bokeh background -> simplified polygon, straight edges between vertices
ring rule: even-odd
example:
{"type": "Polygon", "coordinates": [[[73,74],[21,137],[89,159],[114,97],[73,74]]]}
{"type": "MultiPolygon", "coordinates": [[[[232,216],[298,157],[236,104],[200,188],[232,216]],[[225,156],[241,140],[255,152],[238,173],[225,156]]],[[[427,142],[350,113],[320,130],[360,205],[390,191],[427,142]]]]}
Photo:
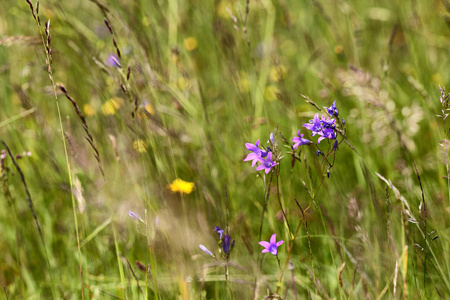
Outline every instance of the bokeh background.
{"type": "Polygon", "coordinates": [[[440,89],[449,81],[450,5],[446,0],[377,1],[329,0],[148,1],[96,0],[66,1],[43,0],[31,10],[28,1],[1,1],[0,6],[0,137],[9,147],[25,178],[30,197],[10,156],[2,157],[0,207],[0,279],[2,299],[110,299],[262,299],[275,292],[284,299],[398,299],[447,298],[450,292],[448,155],[446,151],[448,124],[443,121],[440,89]],[[345,118],[347,143],[341,143],[328,177],[313,146],[303,147],[294,166],[282,135],[292,144],[292,137],[318,110],[304,99],[308,98],[322,108],[336,100],[340,118],[345,118]],[[266,212],[263,216],[270,175],[259,174],[244,159],[248,152],[244,145],[260,139],[265,146],[274,131],[281,159],[279,176],[273,180],[266,212]],[[215,226],[226,227],[236,243],[229,260],[229,277],[225,276],[226,264],[219,253],[215,226]],[[267,241],[273,233],[286,242],[279,249],[280,264],[290,263],[282,273],[274,256],[261,254],[260,238],[267,241]],[[293,228],[302,223],[294,240],[283,220],[280,201],[293,228]],[[200,250],[200,243],[216,254],[218,262],[200,250]],[[79,110],[75,109],[58,85],[62,85],[79,110]],[[129,210],[139,215],[142,221],[129,217],[129,210]],[[293,198],[307,211],[303,215],[293,198]]]}

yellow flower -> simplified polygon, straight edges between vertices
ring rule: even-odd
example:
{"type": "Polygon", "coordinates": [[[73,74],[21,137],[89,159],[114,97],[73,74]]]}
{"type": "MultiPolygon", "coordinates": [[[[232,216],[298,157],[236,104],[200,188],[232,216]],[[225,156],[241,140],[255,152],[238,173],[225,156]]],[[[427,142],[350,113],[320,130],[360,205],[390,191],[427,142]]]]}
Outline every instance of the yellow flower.
{"type": "Polygon", "coordinates": [[[146,152],[146,145],[144,141],[140,139],[133,141],[133,146],[134,150],[135,150],[140,153],[146,152]]]}
{"type": "Polygon", "coordinates": [[[286,76],[287,70],[285,66],[281,65],[277,66],[273,66],[270,71],[270,76],[271,80],[277,82],[285,78],[286,76]]]}
{"type": "Polygon", "coordinates": [[[280,92],[280,90],[275,87],[276,86],[270,85],[266,87],[265,92],[265,98],[269,101],[273,101],[278,99],[277,94],[281,93],[280,92]]]}
{"type": "Polygon", "coordinates": [[[189,194],[193,191],[194,187],[194,183],[192,182],[187,182],[181,179],[177,179],[172,182],[172,183],[168,185],[168,188],[174,193],[178,192],[182,194],[189,194]]]}
{"type": "Polygon", "coordinates": [[[197,48],[198,43],[196,39],[193,37],[189,37],[184,40],[184,44],[185,48],[189,51],[191,51],[197,48]]]}
{"type": "Polygon", "coordinates": [[[110,100],[103,104],[101,108],[104,115],[111,115],[115,114],[115,111],[119,109],[123,104],[124,103],[123,99],[117,97],[110,99],[110,100]]]}
{"type": "Polygon", "coordinates": [[[88,104],[86,104],[83,106],[83,110],[86,116],[91,116],[96,114],[96,110],[95,109],[92,105],[88,104]]]}

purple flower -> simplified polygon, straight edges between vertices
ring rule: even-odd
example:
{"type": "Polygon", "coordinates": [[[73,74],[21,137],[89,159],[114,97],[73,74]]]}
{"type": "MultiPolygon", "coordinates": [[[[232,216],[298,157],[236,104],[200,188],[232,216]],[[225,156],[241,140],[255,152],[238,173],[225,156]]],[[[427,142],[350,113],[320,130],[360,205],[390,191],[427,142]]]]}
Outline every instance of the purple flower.
{"type": "Polygon", "coordinates": [[[300,134],[300,128],[297,133],[298,137],[293,137],[293,141],[294,143],[293,148],[296,149],[301,145],[306,145],[311,143],[311,141],[303,138],[304,134],[300,134]]]}
{"type": "Polygon", "coordinates": [[[217,225],[214,230],[216,232],[221,236],[218,238],[222,239],[223,231],[224,230],[221,230],[217,225]]]}
{"type": "Polygon", "coordinates": [[[231,236],[229,235],[225,235],[222,244],[223,251],[226,255],[227,254],[231,251],[234,246],[235,242],[235,240],[231,240],[231,236]]]}
{"type": "Polygon", "coordinates": [[[213,257],[215,257],[214,254],[203,245],[201,244],[199,244],[200,249],[206,253],[207,254],[213,257]]]}
{"type": "Polygon", "coordinates": [[[272,134],[271,132],[270,137],[270,142],[273,144],[275,144],[273,132],[272,134]]]}
{"type": "Polygon", "coordinates": [[[137,220],[142,221],[142,220],[139,215],[138,215],[132,211],[128,211],[130,212],[128,213],[130,217],[137,220]]]}
{"type": "Polygon", "coordinates": [[[334,101],[330,108],[325,107],[323,108],[327,109],[328,114],[331,116],[333,116],[338,117],[339,113],[337,108],[336,105],[336,101],[334,101]]]}
{"type": "Polygon", "coordinates": [[[319,118],[319,113],[316,113],[313,120],[310,120],[309,123],[303,124],[303,128],[304,127],[309,130],[312,131],[312,136],[313,136],[319,133],[322,129],[322,125],[319,118]]]}
{"type": "Polygon", "coordinates": [[[318,143],[319,143],[324,139],[326,138],[331,139],[336,139],[336,136],[333,128],[324,128],[322,132],[319,133],[320,137],[319,136],[318,143]]]}
{"type": "Polygon", "coordinates": [[[264,169],[266,174],[268,174],[272,167],[276,165],[278,165],[273,161],[272,160],[272,152],[269,152],[266,159],[260,158],[258,158],[258,160],[261,164],[256,169],[257,171],[262,170],[264,169]]]}
{"type": "Polygon", "coordinates": [[[246,148],[250,151],[252,151],[252,153],[248,154],[244,161],[248,161],[252,160],[252,167],[255,165],[259,158],[268,156],[267,155],[267,152],[263,150],[262,151],[259,147],[260,140],[258,138],[255,145],[248,143],[245,144],[246,148]]]}
{"type": "Polygon", "coordinates": [[[122,67],[119,61],[119,59],[116,55],[112,54],[110,54],[106,60],[106,63],[108,66],[120,68],[122,67]]]}
{"type": "Polygon", "coordinates": [[[335,119],[325,118],[325,117],[323,114],[321,118],[321,123],[324,129],[325,128],[334,128],[336,120],[335,119]]]}
{"type": "Polygon", "coordinates": [[[277,248],[283,244],[285,242],[281,240],[277,242],[276,241],[276,233],[275,233],[271,236],[270,241],[270,243],[265,241],[263,241],[259,242],[260,245],[266,248],[262,250],[262,253],[266,253],[269,252],[274,255],[276,256],[278,252],[277,248]]]}
{"type": "Polygon", "coordinates": [[[326,118],[322,115],[321,119],[319,119],[319,114],[317,113],[314,117],[314,119],[309,121],[309,123],[303,124],[304,127],[312,131],[312,136],[315,136],[316,134],[320,135],[318,142],[319,143],[324,139],[328,138],[329,139],[335,139],[336,137],[334,130],[335,128],[335,124],[336,120],[334,119],[326,118]]]}

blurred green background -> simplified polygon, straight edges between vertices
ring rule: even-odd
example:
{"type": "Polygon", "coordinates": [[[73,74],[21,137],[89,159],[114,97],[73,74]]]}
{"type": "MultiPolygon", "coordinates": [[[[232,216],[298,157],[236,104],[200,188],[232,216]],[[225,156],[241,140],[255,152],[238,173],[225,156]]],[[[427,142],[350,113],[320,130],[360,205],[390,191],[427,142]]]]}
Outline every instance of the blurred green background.
{"type": "MultiPolygon", "coordinates": [[[[15,155],[30,151],[31,155],[16,159],[25,177],[42,234],[41,239],[27,200],[23,183],[10,157],[5,158],[1,173],[0,216],[0,282],[2,299],[116,299],[262,299],[275,292],[284,299],[447,298],[450,293],[449,220],[449,189],[445,145],[448,125],[435,115],[441,114],[439,85],[443,87],[448,83],[450,6],[447,0],[375,1],[314,0],[164,1],[123,0],[40,1],[38,25],[26,1],[4,1],[0,2],[0,137],[15,155]],[[314,147],[304,147],[293,168],[281,134],[290,142],[300,128],[318,111],[302,95],[311,98],[319,107],[330,106],[334,99],[346,123],[348,144],[342,143],[335,155],[335,164],[312,201],[302,181],[313,191],[325,175],[314,147]],[[263,223],[262,239],[267,241],[274,232],[286,242],[278,249],[281,266],[290,261],[282,276],[275,257],[260,254],[259,238],[261,217],[266,197],[262,178],[244,159],[248,152],[243,144],[260,139],[264,146],[275,128],[278,148],[284,155],[280,162],[279,196],[292,228],[303,223],[292,245],[280,208],[274,178],[263,223]],[[214,226],[227,227],[227,198],[229,230],[236,243],[230,257],[228,282],[223,261],[217,263],[198,248],[201,243],[219,256],[214,226]],[[80,117],[56,84],[63,84],[85,117],[88,129],[102,162],[97,162],[80,117]],[[178,178],[196,185],[190,193],[172,192],[169,185],[178,178]],[[47,40],[44,25],[48,18],[54,86],[49,78],[47,40]],[[113,37],[121,54],[121,68],[108,65],[108,56],[116,53],[113,37]],[[128,217],[128,210],[138,213],[143,223],[128,217]],[[423,205],[415,164],[422,183],[425,201],[423,205]],[[298,208],[294,196],[304,208],[310,206],[304,217],[298,208]],[[393,182],[390,187],[376,173],[393,182]],[[104,22],[106,17],[113,31],[113,36],[104,22]]],[[[326,151],[326,142],[320,143],[321,150],[326,151]]]]}

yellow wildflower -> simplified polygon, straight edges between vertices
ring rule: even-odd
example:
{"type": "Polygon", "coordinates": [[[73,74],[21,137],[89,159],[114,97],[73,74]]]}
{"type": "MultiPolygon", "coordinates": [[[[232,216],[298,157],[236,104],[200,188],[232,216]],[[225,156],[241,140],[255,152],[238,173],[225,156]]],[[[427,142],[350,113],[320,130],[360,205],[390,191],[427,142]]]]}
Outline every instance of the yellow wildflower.
{"type": "Polygon", "coordinates": [[[273,101],[278,99],[277,94],[281,93],[280,92],[280,90],[274,86],[272,85],[270,85],[266,87],[265,92],[265,98],[270,101],[273,101]]]}
{"type": "Polygon", "coordinates": [[[168,188],[174,193],[179,192],[177,193],[186,194],[190,194],[193,190],[195,186],[193,182],[187,182],[181,179],[177,179],[172,182],[172,183],[168,185],[168,188]]]}
{"type": "Polygon", "coordinates": [[[104,115],[111,115],[115,114],[115,111],[119,109],[123,104],[124,103],[123,99],[117,97],[110,99],[110,100],[103,104],[101,108],[104,115]]]}
{"type": "Polygon", "coordinates": [[[277,66],[273,66],[270,71],[270,76],[271,80],[277,82],[285,78],[286,76],[287,70],[285,66],[281,65],[277,66]]]}
{"type": "Polygon", "coordinates": [[[135,140],[133,143],[133,146],[134,150],[135,150],[140,153],[146,152],[146,145],[144,141],[140,139],[139,140],[135,140]]]}
{"type": "Polygon", "coordinates": [[[83,106],[83,110],[86,116],[91,116],[96,114],[96,110],[95,109],[92,105],[88,104],[86,104],[83,106]]]}
{"type": "Polygon", "coordinates": [[[191,51],[197,48],[198,43],[196,39],[193,37],[189,37],[184,40],[184,44],[185,48],[189,51],[191,51]]]}

